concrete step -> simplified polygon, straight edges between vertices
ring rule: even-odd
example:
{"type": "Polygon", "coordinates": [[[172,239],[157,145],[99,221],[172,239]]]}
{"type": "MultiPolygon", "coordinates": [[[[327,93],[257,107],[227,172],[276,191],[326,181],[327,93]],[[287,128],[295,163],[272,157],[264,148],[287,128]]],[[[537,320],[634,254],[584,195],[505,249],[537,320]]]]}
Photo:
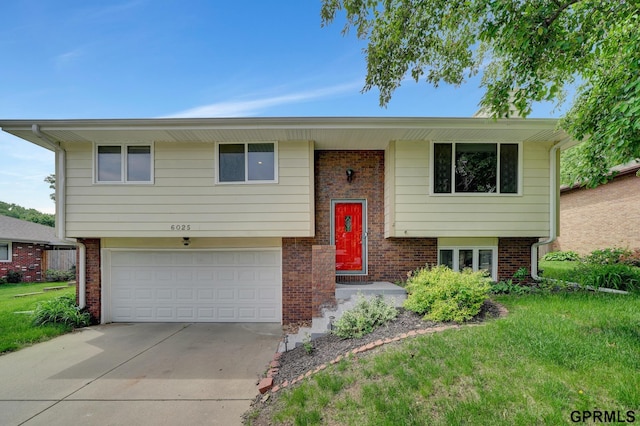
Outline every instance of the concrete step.
{"type": "Polygon", "coordinates": [[[387,282],[376,282],[364,284],[336,284],[336,296],[337,306],[333,309],[324,309],[322,312],[322,317],[313,318],[311,327],[301,327],[296,334],[288,334],[280,345],[278,351],[281,352],[292,349],[303,344],[307,340],[312,340],[322,336],[329,332],[331,328],[331,322],[336,321],[347,311],[353,308],[361,297],[370,298],[380,295],[384,298],[385,302],[397,307],[401,307],[406,297],[406,292],[403,288],[387,282]]]}

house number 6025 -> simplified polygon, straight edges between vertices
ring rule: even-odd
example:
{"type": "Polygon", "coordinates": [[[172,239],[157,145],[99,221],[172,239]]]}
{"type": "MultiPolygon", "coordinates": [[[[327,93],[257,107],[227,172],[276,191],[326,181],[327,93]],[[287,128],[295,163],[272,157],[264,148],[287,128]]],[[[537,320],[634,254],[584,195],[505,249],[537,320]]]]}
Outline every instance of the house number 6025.
{"type": "Polygon", "coordinates": [[[170,228],[173,231],[187,231],[191,229],[191,225],[187,224],[174,224],[176,225],[171,225],[170,228]]]}

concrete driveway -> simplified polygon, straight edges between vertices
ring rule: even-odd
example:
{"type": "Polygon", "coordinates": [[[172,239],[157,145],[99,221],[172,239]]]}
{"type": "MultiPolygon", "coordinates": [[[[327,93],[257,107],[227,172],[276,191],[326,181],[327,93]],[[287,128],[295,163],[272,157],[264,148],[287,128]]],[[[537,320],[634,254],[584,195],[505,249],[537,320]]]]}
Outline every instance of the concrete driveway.
{"type": "Polygon", "coordinates": [[[157,324],[116,324],[91,327],[0,357],[0,425],[6,425],[198,425],[228,425],[241,424],[241,417],[257,394],[257,379],[264,373],[276,350],[282,333],[280,324],[157,324]]]}

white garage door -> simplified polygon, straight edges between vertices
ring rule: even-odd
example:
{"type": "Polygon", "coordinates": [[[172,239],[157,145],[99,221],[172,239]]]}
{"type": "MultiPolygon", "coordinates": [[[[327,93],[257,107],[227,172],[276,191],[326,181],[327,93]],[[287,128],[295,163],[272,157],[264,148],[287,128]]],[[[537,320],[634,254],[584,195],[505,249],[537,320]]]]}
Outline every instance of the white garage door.
{"type": "Polygon", "coordinates": [[[281,322],[281,250],[256,249],[231,251],[112,251],[110,258],[110,320],[114,322],[281,322]]]}

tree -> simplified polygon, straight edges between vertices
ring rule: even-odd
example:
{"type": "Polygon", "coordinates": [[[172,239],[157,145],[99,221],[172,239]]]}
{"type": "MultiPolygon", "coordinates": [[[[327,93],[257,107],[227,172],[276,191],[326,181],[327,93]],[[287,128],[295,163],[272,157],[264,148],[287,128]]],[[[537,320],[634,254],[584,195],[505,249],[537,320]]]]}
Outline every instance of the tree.
{"type": "Polygon", "coordinates": [[[345,32],[355,27],[358,37],[369,40],[366,50],[367,73],[363,90],[368,91],[375,86],[380,90],[379,103],[385,106],[408,73],[417,82],[424,80],[435,87],[442,83],[459,85],[481,72],[481,86],[486,89],[480,105],[495,117],[508,117],[512,105],[523,118],[530,114],[533,102],[550,101],[560,104],[566,96],[567,89],[577,84],[575,100],[560,124],[576,140],[588,139],[581,151],[579,180],[594,186],[607,180],[609,165],[625,163],[640,157],[640,10],[639,0],[464,0],[322,0],[321,14],[323,26],[333,22],[338,12],[344,9],[346,16],[345,32]]]}
{"type": "Polygon", "coordinates": [[[55,178],[55,174],[50,174],[43,180],[47,183],[49,183],[49,188],[54,191],[54,192],[50,194],[50,198],[55,202],[55,191],[56,187],[55,184],[56,180],[55,178]]]}
{"type": "Polygon", "coordinates": [[[52,214],[43,213],[37,210],[31,208],[27,208],[11,203],[12,204],[0,201],[0,215],[2,215],[36,223],[52,227],[55,227],[55,216],[52,214]]]}

